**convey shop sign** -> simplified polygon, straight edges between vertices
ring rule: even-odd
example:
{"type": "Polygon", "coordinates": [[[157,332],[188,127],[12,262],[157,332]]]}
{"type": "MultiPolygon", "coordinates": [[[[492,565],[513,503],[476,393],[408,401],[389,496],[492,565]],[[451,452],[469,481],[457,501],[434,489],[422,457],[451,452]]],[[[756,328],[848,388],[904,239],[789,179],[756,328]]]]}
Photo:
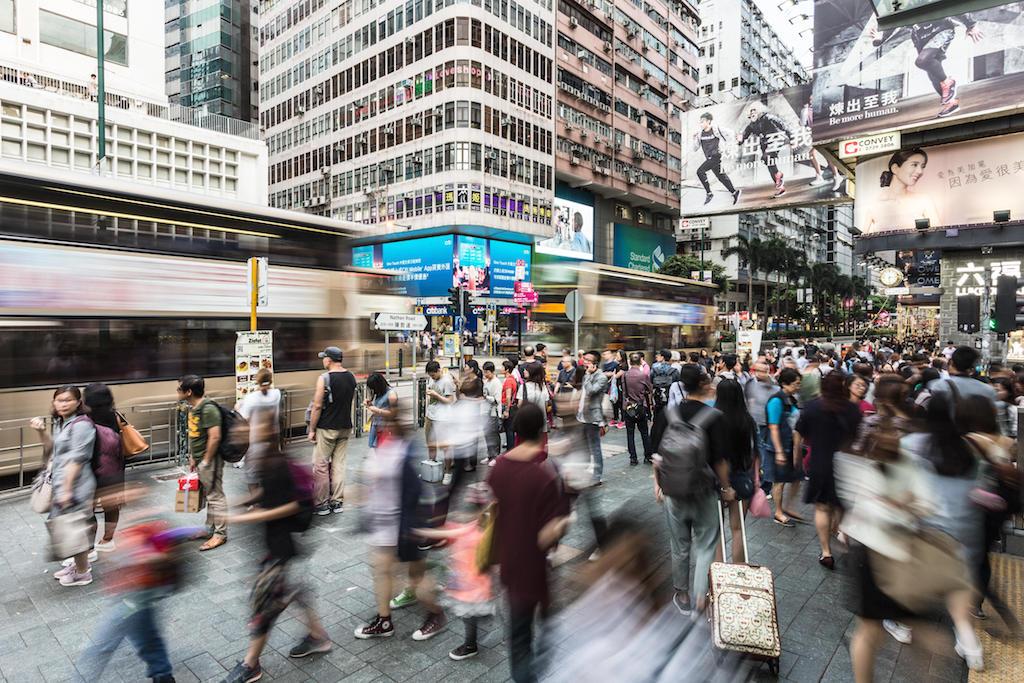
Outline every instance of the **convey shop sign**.
{"type": "Polygon", "coordinates": [[[839,157],[844,159],[899,150],[901,146],[901,135],[899,131],[893,131],[876,135],[860,137],[841,141],[839,145],[839,157]]]}

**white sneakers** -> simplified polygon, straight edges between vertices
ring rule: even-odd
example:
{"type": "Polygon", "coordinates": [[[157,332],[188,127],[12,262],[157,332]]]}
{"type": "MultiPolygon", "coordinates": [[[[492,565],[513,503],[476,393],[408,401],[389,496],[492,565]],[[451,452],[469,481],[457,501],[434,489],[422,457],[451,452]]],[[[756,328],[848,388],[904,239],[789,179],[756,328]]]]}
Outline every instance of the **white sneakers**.
{"type": "Polygon", "coordinates": [[[896,641],[902,644],[910,644],[912,641],[912,629],[899,622],[892,620],[883,620],[883,627],[896,641]]]}
{"type": "Polygon", "coordinates": [[[955,646],[955,651],[957,655],[964,659],[967,666],[971,671],[984,671],[983,654],[982,650],[979,646],[976,650],[969,650],[957,639],[955,646]]]}
{"type": "Polygon", "coordinates": [[[114,551],[116,547],[115,542],[112,538],[110,541],[100,541],[95,544],[95,551],[102,552],[110,552],[114,551]]]}
{"type": "Polygon", "coordinates": [[[91,565],[84,573],[78,573],[73,562],[70,565],[62,567],[63,568],[53,573],[53,577],[59,581],[60,585],[68,587],[73,586],[81,586],[90,584],[93,581],[91,569],[91,565]]]}

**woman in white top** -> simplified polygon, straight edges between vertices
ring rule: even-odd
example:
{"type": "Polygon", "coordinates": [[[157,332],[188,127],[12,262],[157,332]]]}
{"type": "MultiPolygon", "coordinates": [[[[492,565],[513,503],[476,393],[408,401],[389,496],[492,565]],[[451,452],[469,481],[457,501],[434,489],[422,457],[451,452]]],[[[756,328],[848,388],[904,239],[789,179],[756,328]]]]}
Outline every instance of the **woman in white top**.
{"type": "MultiPolygon", "coordinates": [[[[550,396],[545,380],[545,371],[542,364],[529,364],[525,381],[520,387],[518,396],[519,404],[532,403],[536,405],[547,415],[550,396]]],[[[549,428],[549,420],[545,420],[543,432],[547,432],[549,428]]]]}
{"type": "Polygon", "coordinates": [[[262,368],[257,373],[255,379],[258,390],[248,393],[239,404],[237,411],[250,424],[250,445],[242,462],[235,466],[243,467],[245,480],[250,492],[254,493],[259,487],[258,464],[271,439],[278,438],[281,396],[280,390],[273,387],[273,377],[270,369],[262,368]],[[267,428],[253,428],[256,424],[267,428]]]}

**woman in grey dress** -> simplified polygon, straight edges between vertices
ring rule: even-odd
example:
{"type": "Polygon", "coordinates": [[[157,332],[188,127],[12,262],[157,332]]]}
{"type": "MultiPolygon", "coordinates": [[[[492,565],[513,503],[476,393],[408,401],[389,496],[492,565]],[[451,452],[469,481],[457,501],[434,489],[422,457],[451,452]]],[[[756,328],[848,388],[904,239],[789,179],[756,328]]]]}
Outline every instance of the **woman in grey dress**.
{"type": "MultiPolygon", "coordinates": [[[[54,424],[53,434],[47,433],[44,418],[34,418],[29,425],[37,431],[45,452],[52,460],[52,503],[50,519],[74,512],[92,514],[96,487],[96,481],[91,465],[96,435],[95,426],[89,417],[79,389],[72,386],[63,386],[54,391],[51,414],[54,424]]],[[[87,585],[93,581],[88,555],[92,548],[92,537],[88,548],[74,556],[72,564],[57,571],[54,575],[63,586],[87,585]]]]}

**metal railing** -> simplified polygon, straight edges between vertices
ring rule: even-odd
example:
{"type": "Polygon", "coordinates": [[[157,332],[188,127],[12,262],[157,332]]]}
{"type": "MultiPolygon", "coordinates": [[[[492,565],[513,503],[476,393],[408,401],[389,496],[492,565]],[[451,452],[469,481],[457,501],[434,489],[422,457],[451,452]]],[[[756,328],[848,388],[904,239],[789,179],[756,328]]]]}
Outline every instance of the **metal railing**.
{"type": "MultiPolygon", "coordinates": [[[[148,101],[133,95],[124,94],[106,89],[104,100],[108,107],[138,112],[148,116],[182,123],[226,134],[255,140],[259,139],[259,124],[208,112],[200,108],[185,107],[177,104],[167,105],[148,101]]],[[[60,75],[46,72],[34,68],[29,69],[0,64],[0,81],[22,85],[27,88],[40,89],[56,94],[87,100],[97,98],[93,86],[86,82],[70,80],[60,75]]]]}

